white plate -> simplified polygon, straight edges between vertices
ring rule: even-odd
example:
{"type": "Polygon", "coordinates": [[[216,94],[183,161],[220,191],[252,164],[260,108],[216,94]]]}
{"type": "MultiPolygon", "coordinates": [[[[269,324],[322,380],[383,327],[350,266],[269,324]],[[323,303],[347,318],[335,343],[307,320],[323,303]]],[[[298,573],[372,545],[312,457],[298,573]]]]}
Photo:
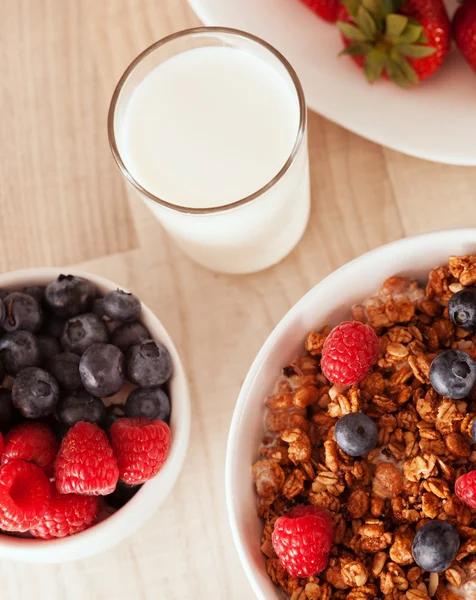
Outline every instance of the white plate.
{"type": "MultiPolygon", "coordinates": [[[[321,20],[297,0],[189,0],[193,9],[205,25],[218,25],[242,29],[263,38],[282,52],[295,68],[303,84],[309,107],[327,118],[368,139],[407,154],[438,162],[461,165],[476,165],[476,76],[454,46],[439,74],[410,90],[403,90],[383,80],[371,86],[367,84],[362,73],[348,57],[337,58],[342,47],[337,28],[321,20]]],[[[450,15],[454,10],[456,0],[448,0],[450,15]]]]}

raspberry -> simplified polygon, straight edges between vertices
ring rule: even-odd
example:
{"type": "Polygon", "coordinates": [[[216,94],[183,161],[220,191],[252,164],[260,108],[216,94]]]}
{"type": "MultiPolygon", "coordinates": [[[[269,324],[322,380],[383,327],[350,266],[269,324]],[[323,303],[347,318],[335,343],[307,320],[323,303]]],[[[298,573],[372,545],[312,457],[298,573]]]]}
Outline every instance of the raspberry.
{"type": "Polygon", "coordinates": [[[118,461],[120,479],[129,484],[140,484],[152,478],[157,473],[167,457],[170,444],[170,430],[165,422],[158,420],[151,420],[144,418],[120,418],[112,425],[110,431],[112,446],[118,461]]]}
{"type": "Polygon", "coordinates": [[[285,515],[278,518],[275,524],[272,539],[273,547],[282,565],[290,576],[303,578],[315,575],[326,568],[333,539],[333,527],[331,517],[328,511],[312,506],[301,506],[296,507],[285,515]]]}
{"type": "Polygon", "coordinates": [[[59,445],[56,437],[52,431],[47,425],[37,422],[24,422],[11,430],[5,437],[5,445],[1,459],[2,464],[6,464],[14,460],[23,460],[34,463],[44,471],[47,476],[51,476],[53,472],[53,466],[55,458],[59,445]]]}
{"type": "Polygon", "coordinates": [[[360,381],[377,361],[379,353],[379,341],[373,329],[369,326],[356,321],[352,322],[342,322],[331,331],[324,343],[321,362],[321,369],[326,378],[333,383],[347,385],[351,385],[360,381]]]}
{"type": "Polygon", "coordinates": [[[16,532],[24,532],[37,525],[45,514],[50,501],[50,484],[44,472],[37,465],[21,460],[16,460],[0,467],[0,528],[5,531],[16,532]]]}
{"type": "Polygon", "coordinates": [[[113,492],[118,481],[119,471],[116,460],[106,434],[97,426],[91,423],[81,421],[68,431],[61,444],[54,466],[57,490],[61,493],[66,494],[73,493],[91,495],[106,495],[113,492]]]}
{"type": "Polygon", "coordinates": [[[466,474],[462,475],[456,480],[455,485],[455,492],[456,496],[470,507],[476,510],[476,469],[475,471],[471,471],[466,474]]]}
{"type": "Polygon", "coordinates": [[[39,524],[32,528],[29,532],[35,537],[46,539],[60,538],[80,532],[92,525],[95,521],[97,517],[99,509],[99,498],[96,496],[90,496],[75,494],[61,494],[57,492],[54,483],[51,483],[51,500],[49,506],[39,524]]]}
{"type": "Polygon", "coordinates": [[[4,447],[4,439],[0,431],[0,455],[3,451],[4,447]]]}

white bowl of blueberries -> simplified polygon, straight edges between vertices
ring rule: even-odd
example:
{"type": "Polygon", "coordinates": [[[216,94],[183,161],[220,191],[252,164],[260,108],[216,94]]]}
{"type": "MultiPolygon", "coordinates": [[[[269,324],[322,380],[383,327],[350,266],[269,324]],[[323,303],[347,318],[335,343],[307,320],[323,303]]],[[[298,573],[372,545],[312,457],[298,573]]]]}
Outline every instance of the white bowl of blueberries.
{"type": "Polygon", "coordinates": [[[187,382],[180,359],[169,335],[159,320],[135,295],[123,290],[113,282],[96,275],[77,272],[66,274],[55,268],[38,268],[2,274],[0,280],[0,556],[31,562],[59,562],[81,558],[111,547],[138,529],[155,511],[171,490],[184,463],[190,432],[190,406],[187,382]]]}

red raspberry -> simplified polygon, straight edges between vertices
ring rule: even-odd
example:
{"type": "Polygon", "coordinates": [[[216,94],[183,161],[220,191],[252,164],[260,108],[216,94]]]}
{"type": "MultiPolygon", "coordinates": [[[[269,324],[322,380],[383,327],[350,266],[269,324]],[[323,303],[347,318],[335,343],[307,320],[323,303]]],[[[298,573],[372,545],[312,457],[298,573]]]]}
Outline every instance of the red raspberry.
{"type": "Polygon", "coordinates": [[[312,506],[299,505],[285,515],[278,518],[275,524],[272,539],[273,547],[283,567],[293,577],[305,578],[317,574],[326,568],[333,539],[333,527],[331,517],[328,511],[312,506]]]}
{"type": "Polygon", "coordinates": [[[455,492],[456,496],[470,507],[476,510],[476,470],[474,470],[458,477],[455,483],[455,492]]]}
{"type": "Polygon", "coordinates": [[[0,528],[6,531],[17,532],[24,532],[37,525],[45,514],[50,501],[50,484],[44,472],[37,465],[18,459],[0,467],[0,528]]]}
{"type": "Polygon", "coordinates": [[[118,461],[119,470],[121,479],[128,484],[140,484],[152,478],[157,473],[167,457],[170,444],[170,430],[165,422],[158,420],[151,421],[145,418],[120,418],[111,426],[110,433],[112,446],[118,461]]]}
{"type": "Polygon", "coordinates": [[[59,445],[56,437],[49,427],[43,423],[35,422],[24,422],[12,429],[5,437],[5,445],[1,459],[2,464],[8,463],[14,460],[23,460],[34,463],[44,471],[47,476],[51,476],[53,472],[53,466],[55,458],[59,445]]]}
{"type": "Polygon", "coordinates": [[[324,343],[321,362],[321,369],[326,378],[333,383],[347,385],[351,385],[360,381],[377,361],[379,353],[379,344],[378,337],[370,326],[355,321],[342,323],[331,331],[324,343]]]}
{"type": "Polygon", "coordinates": [[[98,515],[100,502],[98,496],[90,496],[75,494],[60,494],[56,489],[54,483],[51,483],[51,500],[49,506],[39,524],[32,528],[29,532],[35,537],[45,539],[62,538],[80,532],[92,525],[95,521],[98,515]]]}
{"type": "Polygon", "coordinates": [[[66,494],[73,493],[91,495],[106,495],[113,492],[118,481],[119,471],[116,460],[106,434],[97,426],[91,423],[81,421],[68,431],[61,444],[54,466],[57,490],[61,493],[66,494]]]}
{"type": "Polygon", "coordinates": [[[4,439],[1,432],[0,433],[0,455],[3,451],[4,447],[4,439]]]}

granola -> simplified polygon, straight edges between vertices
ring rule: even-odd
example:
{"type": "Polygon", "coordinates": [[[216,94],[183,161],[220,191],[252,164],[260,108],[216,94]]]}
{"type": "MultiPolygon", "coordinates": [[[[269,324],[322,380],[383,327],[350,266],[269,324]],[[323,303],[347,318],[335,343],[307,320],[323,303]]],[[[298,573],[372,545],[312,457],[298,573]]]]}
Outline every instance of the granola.
{"type": "Polygon", "coordinates": [[[476,256],[450,257],[449,264],[431,271],[425,288],[415,281],[401,277],[392,277],[384,282],[377,295],[352,309],[352,319],[371,325],[380,339],[380,356],[373,370],[360,382],[347,388],[330,384],[320,370],[320,358],[329,327],[310,333],[304,343],[305,353],[284,369],[275,394],[267,399],[266,436],[261,447],[262,458],[253,467],[253,476],[258,494],[258,511],[264,522],[261,546],[270,578],[291,600],[429,600],[450,600],[476,598],[476,513],[454,495],[454,482],[457,477],[476,468],[476,452],[469,434],[476,414],[476,390],[462,400],[451,400],[438,395],[429,383],[429,368],[436,355],[448,348],[463,350],[476,359],[476,333],[458,328],[448,318],[447,304],[452,294],[476,283],[476,256]],[[274,553],[271,538],[276,519],[298,504],[309,504],[331,511],[334,527],[334,540],[327,569],[317,575],[303,579],[289,577],[274,553]],[[414,563],[411,547],[416,530],[431,519],[449,520],[459,531],[461,544],[456,560],[444,573],[426,573],[414,563]],[[338,419],[351,412],[364,412],[378,425],[378,445],[368,456],[354,458],[341,451],[334,438],[334,427],[338,419]]]}

